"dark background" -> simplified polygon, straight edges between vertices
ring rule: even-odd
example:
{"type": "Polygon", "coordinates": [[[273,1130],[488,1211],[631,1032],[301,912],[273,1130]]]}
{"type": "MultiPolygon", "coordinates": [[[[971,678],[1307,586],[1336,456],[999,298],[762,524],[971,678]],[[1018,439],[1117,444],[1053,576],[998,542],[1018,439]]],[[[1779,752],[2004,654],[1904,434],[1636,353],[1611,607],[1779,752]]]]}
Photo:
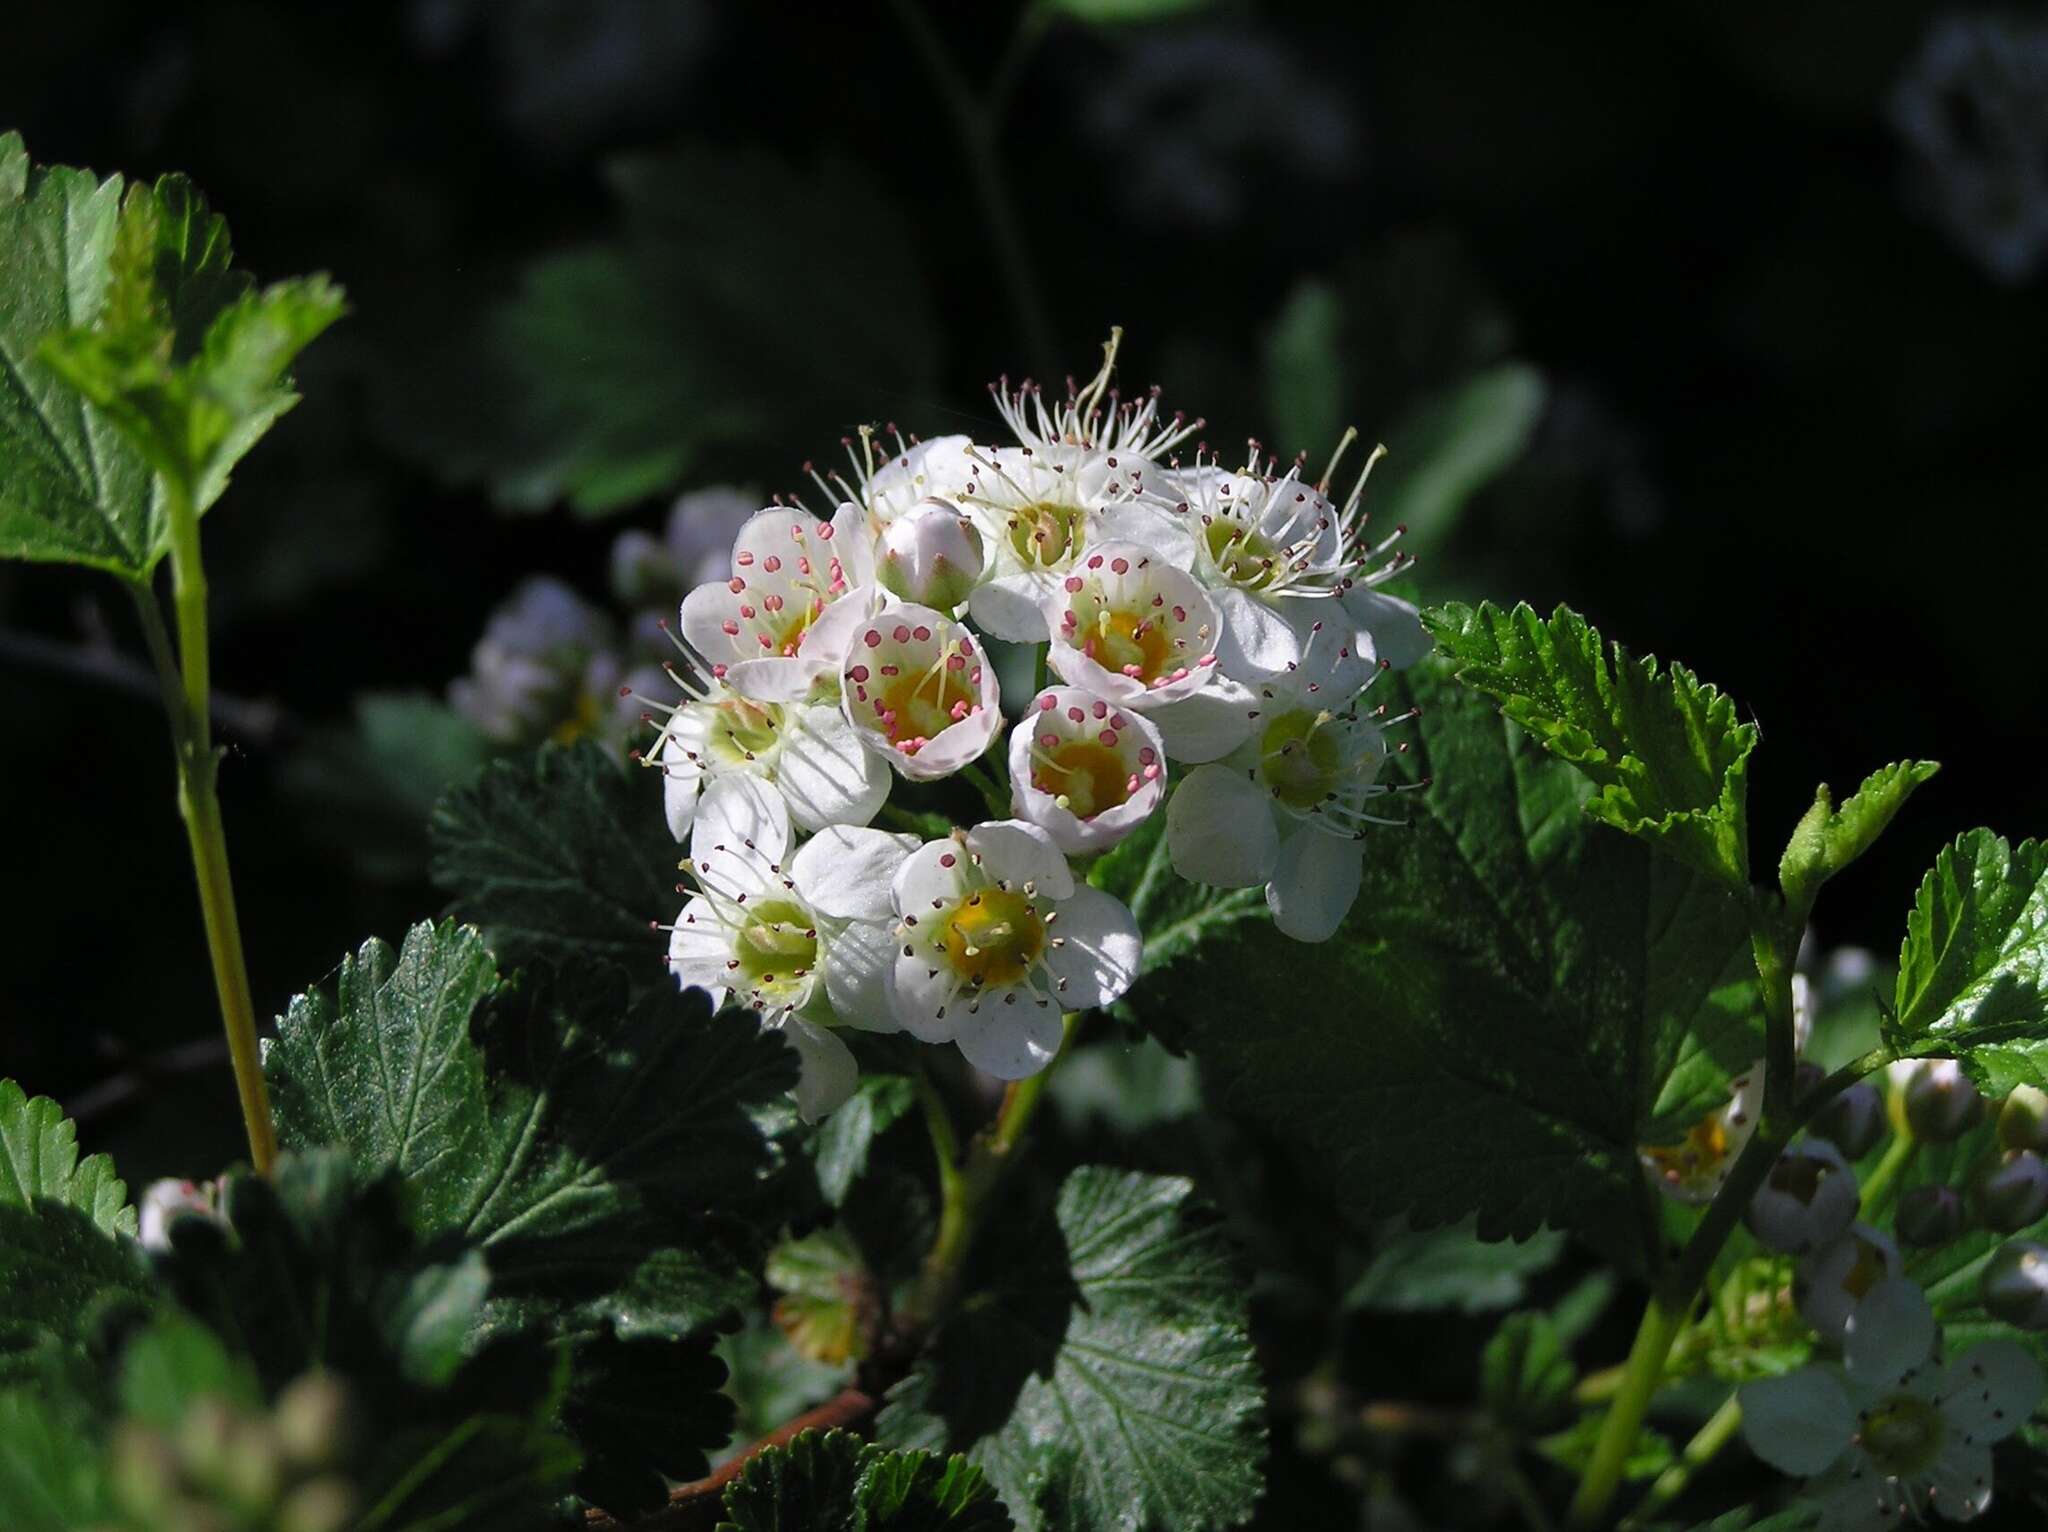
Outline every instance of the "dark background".
{"type": "MultiPolygon", "coordinates": [[[[1055,365],[1088,373],[1108,324],[1126,327],[1125,374],[1214,421],[1217,440],[1290,429],[1269,407],[1266,337],[1304,280],[1335,296],[1343,417],[1384,436],[1410,400],[1488,363],[1520,357],[1546,377],[1547,405],[1523,461],[1480,494],[1420,576],[1425,593],[1571,602],[1633,648],[1681,658],[1734,695],[1765,731],[1751,799],[1762,868],[1819,779],[1845,790],[1883,761],[1931,755],[1947,770],[1823,908],[1825,940],[1892,946],[1916,881],[1944,837],[1979,822],[2020,837],[2048,822],[2038,755],[2047,308],[2027,262],[1955,213],[1956,181],[1996,167],[2003,135],[2048,111],[1989,64],[1919,98],[1950,141],[1947,159],[1916,153],[1890,117],[1940,12],[1914,4],[1509,7],[1431,0],[1360,8],[1213,5],[1160,23],[1107,28],[1053,18],[1020,68],[996,153],[1044,292],[1055,365]]],[[[443,689],[516,579],[546,569],[601,598],[609,542],[624,525],[657,526],[673,491],[727,480],[783,488],[860,419],[893,417],[927,434],[992,426],[985,381],[1043,366],[1000,276],[945,103],[895,9],[610,0],[128,6],[75,0],[16,7],[0,62],[0,126],[21,129],[34,158],[144,176],[186,170],[232,220],[241,261],[265,279],[325,268],[349,288],[354,314],[301,364],[304,403],[250,459],[207,527],[221,691],[275,705],[281,722],[244,735],[221,778],[259,1009],[275,1012],[369,933],[391,937],[442,902],[420,871],[414,810],[372,833],[345,798],[304,784],[355,770],[343,726],[358,692],[443,689]],[[680,443],[607,520],[575,515],[543,463],[556,426],[680,443]],[[694,146],[640,217],[604,168],[622,153],[694,146]],[[589,252],[597,297],[550,319],[540,264],[589,252]]],[[[0,796],[7,822],[0,1072],[72,1099],[135,1050],[211,1035],[215,1012],[160,719],[149,695],[79,673],[95,621],[134,653],[133,617],[103,576],[0,567],[0,796]]],[[[224,1069],[165,1085],[90,1130],[134,1180],[231,1156],[240,1137],[224,1069]]],[[[935,27],[979,98],[1012,36],[1007,7],[943,6],[935,27]]],[[[2047,128],[1988,216],[2023,223],[2048,165],[2047,128]]]]}

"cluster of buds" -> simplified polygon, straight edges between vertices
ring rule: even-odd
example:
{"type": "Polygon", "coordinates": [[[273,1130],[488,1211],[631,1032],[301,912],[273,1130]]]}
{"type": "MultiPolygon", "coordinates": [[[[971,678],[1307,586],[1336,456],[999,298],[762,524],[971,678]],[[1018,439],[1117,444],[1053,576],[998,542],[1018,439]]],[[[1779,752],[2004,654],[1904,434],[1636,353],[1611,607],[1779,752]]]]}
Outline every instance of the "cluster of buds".
{"type": "Polygon", "coordinates": [[[1138,975],[1144,943],[1130,910],[1088,882],[1083,864],[1161,814],[1168,858],[1180,877],[1217,887],[1261,887],[1279,929],[1306,942],[1330,938],[1357,896],[1366,839],[1394,785],[1379,781],[1398,717],[1368,697],[1375,678],[1428,652],[1416,608],[1378,589],[1410,561],[1366,532],[1367,461],[1345,494],[1330,489],[1351,433],[1317,479],[1252,447],[1233,470],[1195,440],[1203,422],[1162,414],[1157,390],[1129,403],[1113,387],[1114,333],[1100,373],[1053,404],[1031,383],[992,389],[1009,441],[864,432],[848,442],[848,471],[807,470],[826,502],[778,501],[739,526],[727,564],[682,597],[670,674],[684,695],[673,705],[640,699],[660,738],[641,758],[662,774],[670,830],[689,846],[690,900],[672,926],[668,963],[679,982],[742,999],[786,1032],[805,1061],[798,1106],[814,1119],[851,1092],[855,1067],[837,1029],[887,1030],[956,1046],[979,1069],[1010,1080],[1041,1070],[1059,1049],[1063,1014],[1114,1001],[1138,975]],[[965,774],[993,816],[936,840],[871,827],[898,781],[929,783],[965,774]],[[1003,695],[989,641],[1039,647],[1036,689],[1003,695]]]}

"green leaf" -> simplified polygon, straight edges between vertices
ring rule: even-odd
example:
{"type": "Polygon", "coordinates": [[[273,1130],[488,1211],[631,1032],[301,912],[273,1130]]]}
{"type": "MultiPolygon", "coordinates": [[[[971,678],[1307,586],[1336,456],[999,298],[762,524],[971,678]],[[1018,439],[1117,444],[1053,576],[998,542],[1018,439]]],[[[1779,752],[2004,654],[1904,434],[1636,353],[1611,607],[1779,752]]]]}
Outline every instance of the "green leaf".
{"type": "Polygon", "coordinates": [[[1509,1316],[1486,1345],[1481,1358],[1481,1400],[1499,1421],[1524,1434],[1553,1427],[1569,1411],[1576,1372],[1548,1315],[1524,1311],[1509,1316]]]}
{"type": "MultiPolygon", "coordinates": [[[[1605,1418],[1604,1414],[1594,1413],[1582,1417],[1572,1425],[1533,1444],[1546,1458],[1572,1473],[1580,1475],[1591,1462],[1605,1418]]],[[[1678,1455],[1670,1439],[1654,1429],[1645,1426],[1639,1428],[1633,1445],[1623,1462],[1622,1476],[1625,1481],[1637,1481],[1654,1477],[1673,1465],[1678,1455]]]]}
{"type": "Polygon", "coordinates": [[[726,1520],[719,1522],[718,1532],[1010,1532],[1012,1520],[981,1473],[960,1457],[944,1458],[922,1452],[890,1452],[837,1429],[822,1435],[812,1429],[752,1457],[724,1492],[726,1520]]]}
{"type": "Polygon", "coordinates": [[[1579,615],[1562,606],[1547,622],[1525,604],[1505,612],[1489,602],[1476,609],[1454,605],[1428,612],[1424,622],[1453,659],[1460,680],[1501,700],[1504,712],[1599,786],[1586,811],[1748,894],[1746,763],[1757,736],[1755,725],[1737,722],[1733,702],[1678,664],[1663,669],[1654,658],[1634,662],[1619,645],[1610,647],[1579,615]]]}
{"type": "Polygon", "coordinates": [[[316,281],[250,297],[248,277],[233,270],[226,229],[181,176],[124,189],[123,179],[68,168],[31,166],[19,134],[0,135],[0,557],[85,564],[135,581],[144,578],[170,547],[164,489],[133,431],[142,430],[152,449],[173,450],[162,436],[175,425],[194,428],[175,449],[211,443],[192,480],[196,512],[218,500],[234,463],[292,401],[288,388],[263,372],[339,298],[316,281]]]}
{"type": "Polygon", "coordinates": [[[29,1098],[15,1081],[0,1079],[0,1204],[26,1207],[37,1198],[60,1201],[85,1213],[102,1232],[135,1234],[138,1215],[128,1203],[125,1183],[116,1177],[112,1160],[102,1153],[79,1160],[74,1125],[64,1117],[60,1105],[46,1097],[29,1098]]]}
{"type": "Polygon", "coordinates": [[[626,1340],[609,1333],[576,1348],[573,1381],[562,1416],[571,1434],[585,1445],[587,1459],[577,1479],[578,1494],[622,1519],[659,1509],[668,1500],[667,1480],[692,1481],[710,1471],[707,1449],[721,1444],[731,1432],[735,1410],[719,1389],[726,1379],[726,1367],[700,1343],[654,1338],[626,1340]]]}
{"type": "Polygon", "coordinates": [[[1377,831],[1366,843],[1362,890],[1347,924],[1327,944],[1300,945],[1260,922],[1153,975],[1132,996],[1148,1026],[1170,1017],[1199,1061],[1210,1105],[1249,1118],[1285,1144],[1336,1208],[1364,1221],[1406,1213],[1418,1228],[1476,1216],[1481,1238],[1530,1237],[1543,1225],[1586,1233],[1625,1264],[1640,1264],[1656,1239],[1637,1156],[1640,1145],[1670,1142],[1726,1097],[1731,1077],[1759,1057],[1762,1041],[1746,915],[1739,900],[1718,883],[1586,819],[1587,783],[1432,660],[1382,681],[1390,711],[1422,706],[1390,771],[1435,784],[1409,797],[1411,824],[1377,831]]]}
{"type": "Polygon", "coordinates": [[[665,950],[650,935],[650,921],[674,917],[677,849],[663,819],[659,783],[629,767],[623,768],[594,743],[581,742],[569,748],[547,745],[532,755],[495,762],[471,783],[452,792],[434,809],[434,880],[456,898],[450,914],[482,926],[491,949],[509,969],[535,961],[595,956],[627,962],[652,975],[665,950]]]}
{"type": "Polygon", "coordinates": [[[1052,8],[1081,21],[1097,25],[1113,26],[1151,22],[1169,18],[1206,7],[1212,0],[1050,0],[1052,8]]]}
{"type": "Polygon", "coordinates": [[[1955,1053],[1984,1089],[2000,1096],[2016,1085],[2048,1082],[2048,904],[2048,845],[2027,840],[2015,848],[1988,830],[1970,831],[1941,852],[1918,892],[1901,952],[1893,1015],[1884,1027],[1887,1041],[1903,1051],[1955,1053]]]}
{"type": "MultiPolygon", "coordinates": [[[[1141,973],[1150,974],[1247,921],[1265,922],[1270,918],[1263,888],[1227,889],[1192,883],[1173,872],[1165,836],[1163,815],[1155,815],[1100,858],[1089,875],[1092,884],[1121,898],[1136,918],[1145,937],[1141,973]]],[[[1178,1048],[1177,1030],[1154,1013],[1140,1009],[1137,1013],[1170,1048],[1178,1048]]]]}
{"type": "Polygon", "coordinates": [[[1469,376],[1424,400],[1384,431],[1389,454],[1374,470],[1366,498],[1376,527],[1406,527],[1401,547],[1416,558],[1428,558],[1442,546],[1469,500],[1521,457],[1543,411],[1546,389],[1541,373],[1524,363],[1508,363],[1469,376]]]}
{"type": "Polygon", "coordinates": [[[1265,405],[1277,442],[1289,450],[1305,448],[1312,454],[1331,451],[1341,431],[1345,380],[1340,347],[1341,303],[1334,289],[1326,282],[1308,278],[1297,283],[1264,337],[1265,405]]]}
{"type": "Polygon", "coordinates": [[[493,1324],[592,1329],[609,1319],[623,1335],[681,1335],[720,1320],[752,1294],[744,1205],[770,1167],[767,1145],[746,1110],[795,1084],[794,1053],[743,1013],[711,1017],[702,994],[661,987],[629,1002],[622,977],[602,971],[531,972],[517,985],[499,981],[480,937],[471,927],[418,925],[397,953],[374,939],[341,965],[335,992],[295,998],[265,1058],[281,1138],[287,1145],[340,1144],[363,1170],[394,1166],[412,1189],[411,1220],[423,1239],[454,1235],[483,1250],[491,1262],[493,1324]]]}
{"type": "MultiPolygon", "coordinates": [[[[108,1515],[109,1498],[99,1447],[86,1422],[62,1401],[24,1389],[0,1390],[0,1511],[4,1511],[9,1532],[71,1532],[101,1524],[108,1515]]],[[[0,157],[0,191],[4,191],[6,164],[0,157]]],[[[6,141],[0,138],[0,155],[4,156],[6,141]]]]}
{"type": "Polygon", "coordinates": [[[167,1315],[133,1338],[122,1354],[120,1366],[120,1402],[129,1417],[162,1429],[175,1428],[194,1399],[208,1395],[251,1410],[262,1403],[262,1393],[253,1369],[243,1360],[231,1355],[215,1332],[184,1316],[167,1315]]]}
{"type": "Polygon", "coordinates": [[[1816,790],[1815,801],[1795,828],[1780,862],[1779,877],[1787,900],[1794,911],[1809,911],[1821,885],[1859,858],[1879,836],[1915,789],[1937,774],[1938,762],[1897,762],[1871,774],[1855,794],[1837,809],[1825,783],[1816,790]]]}
{"type": "Polygon", "coordinates": [[[1529,1279],[1554,1266],[1564,1250],[1565,1238],[1559,1231],[1543,1230],[1521,1242],[1491,1242],[1480,1240],[1470,1221],[1431,1230],[1412,1231],[1395,1222],[1385,1233],[1371,1262],[1346,1294],[1344,1307],[1396,1312],[1454,1308],[1469,1315],[1509,1307],[1523,1300],[1529,1279]]]}
{"type": "Polygon", "coordinates": [[[813,1139],[813,1157],[818,1186],[828,1205],[837,1208],[844,1203],[855,1181],[865,1172],[875,1140],[909,1112],[916,1102],[912,1081],[901,1075],[872,1074],[863,1076],[850,1099],[816,1126],[813,1139]]]}
{"type": "Polygon", "coordinates": [[[8,1295],[5,1310],[0,1313],[0,1388],[36,1380],[79,1359],[104,1356],[123,1327],[157,1308],[162,1295],[137,1244],[124,1237],[109,1238],[87,1213],[63,1203],[39,1199],[25,1207],[0,1202],[0,1291],[8,1295]]]}
{"type": "Polygon", "coordinates": [[[876,1434],[885,1445],[966,1451],[996,1487],[1025,1531],[1087,1532],[1110,1526],[1195,1532],[1236,1526],[1249,1517],[1261,1489],[1265,1439],[1262,1390],[1247,1331],[1248,1287],[1214,1214],[1195,1200],[1187,1180],[1085,1167],[1068,1176],[1049,1215],[1018,1208],[977,1250],[967,1289],[976,1296],[947,1323],[907,1379],[891,1391],[876,1434]]]}

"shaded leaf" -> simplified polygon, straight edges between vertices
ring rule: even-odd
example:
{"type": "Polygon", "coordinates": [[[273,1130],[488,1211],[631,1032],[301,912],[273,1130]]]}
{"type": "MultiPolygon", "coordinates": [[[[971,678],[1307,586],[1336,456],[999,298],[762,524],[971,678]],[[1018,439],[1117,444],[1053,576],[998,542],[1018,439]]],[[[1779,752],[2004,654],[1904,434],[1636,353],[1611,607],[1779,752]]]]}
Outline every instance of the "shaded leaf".
{"type": "Polygon", "coordinates": [[[4,1311],[0,1311],[0,1388],[50,1377],[55,1369],[68,1368],[80,1358],[101,1358],[114,1349],[124,1328],[153,1311],[163,1298],[138,1245],[124,1237],[109,1238],[87,1213],[63,1203],[39,1199],[26,1207],[0,1202],[0,1291],[8,1295],[4,1311]]]}
{"type": "Polygon", "coordinates": [[[38,1197],[63,1202],[85,1213],[102,1232],[135,1234],[138,1214],[128,1203],[125,1183],[116,1177],[111,1157],[100,1153],[79,1160],[75,1128],[55,1101],[45,1097],[30,1098],[13,1080],[0,1080],[0,1203],[24,1207],[38,1197]]]}
{"type": "Polygon", "coordinates": [[[1467,377],[1430,396],[1381,431],[1390,453],[1373,471],[1366,499],[1375,527],[1407,527],[1401,547],[1416,558],[1431,556],[1455,527],[1459,515],[1471,498],[1520,458],[1541,415],[1547,391],[1541,373],[1526,364],[1508,363],[1467,377]]]}
{"type": "Polygon", "coordinates": [[[1576,1371],[1549,1316],[1534,1311],[1511,1314],[1485,1346],[1481,1360],[1481,1399],[1490,1414],[1523,1434],[1553,1426],[1569,1411],[1576,1371]]]}
{"type": "Polygon", "coordinates": [[[816,1126],[812,1149],[818,1186],[828,1205],[842,1206],[855,1181],[865,1172],[875,1140],[909,1112],[916,1102],[912,1082],[902,1075],[864,1074],[851,1098],[816,1126]]]}
{"type": "Polygon", "coordinates": [[[1408,1230],[1396,1223],[1385,1232],[1370,1263],[1344,1297],[1345,1307],[1400,1312],[1454,1308],[1468,1314],[1514,1306],[1525,1295],[1527,1280],[1554,1265],[1564,1251],[1565,1239],[1559,1231],[1543,1230],[1520,1242],[1490,1242],[1479,1239],[1471,1221],[1429,1230],[1408,1230]]]}
{"type": "Polygon", "coordinates": [[[807,1431],[750,1459],[725,1492],[726,1518],[718,1532],[1009,1532],[1013,1522],[981,1473],[960,1457],[944,1458],[921,1452],[890,1452],[840,1430],[823,1433],[807,1431]]]}
{"type": "Polygon", "coordinates": [[[85,1420],[63,1401],[25,1388],[0,1389],[0,1511],[4,1511],[9,1532],[71,1532],[100,1523],[108,1514],[109,1498],[99,1447],[85,1420]]]}
{"type": "Polygon", "coordinates": [[[1333,449],[1342,428],[1344,378],[1340,345],[1341,303],[1334,289],[1326,282],[1308,278],[1295,285],[1264,337],[1265,411],[1275,430],[1275,441],[1287,450],[1306,449],[1313,455],[1333,449]]]}

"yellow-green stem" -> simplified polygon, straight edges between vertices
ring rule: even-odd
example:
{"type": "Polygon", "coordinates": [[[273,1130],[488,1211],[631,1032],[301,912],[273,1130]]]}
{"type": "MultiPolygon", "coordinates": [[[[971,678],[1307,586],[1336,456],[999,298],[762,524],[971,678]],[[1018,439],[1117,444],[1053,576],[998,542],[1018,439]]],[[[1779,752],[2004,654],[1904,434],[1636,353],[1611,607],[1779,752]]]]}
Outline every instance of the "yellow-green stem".
{"type": "Polygon", "coordinates": [[[1594,1449],[1571,1506],[1570,1526],[1589,1530],[1604,1522],[1672,1347],[1685,1322],[1685,1308],[1669,1304],[1661,1295],[1654,1295],[1647,1305],[1625,1368],[1622,1383],[1604,1419],[1594,1449]]]}
{"type": "Polygon", "coordinates": [[[1740,1426],[1742,1415],[1737,1395],[1732,1393],[1685,1446],[1678,1461],[1656,1478],[1640,1503],[1621,1524],[1621,1532],[1635,1532],[1652,1518],[1654,1514],[1682,1494],[1697,1471],[1711,1461],[1732,1439],[1740,1426]]]}
{"type": "Polygon", "coordinates": [[[1885,1153],[1861,1189],[1861,1205],[1866,1214],[1873,1214],[1882,1207],[1884,1199],[1892,1192],[1899,1177],[1910,1164],[1918,1148],[1918,1141],[1901,1122],[1885,1153]]]}
{"type": "Polygon", "coordinates": [[[253,1000],[248,978],[215,782],[218,762],[211,741],[206,584],[200,552],[198,514],[188,489],[167,478],[166,483],[182,696],[167,691],[166,701],[178,747],[179,808],[187,830],[215,982],[253,1164],[259,1173],[269,1174],[277,1155],[275,1132],[262,1073],[253,1000]]]}

